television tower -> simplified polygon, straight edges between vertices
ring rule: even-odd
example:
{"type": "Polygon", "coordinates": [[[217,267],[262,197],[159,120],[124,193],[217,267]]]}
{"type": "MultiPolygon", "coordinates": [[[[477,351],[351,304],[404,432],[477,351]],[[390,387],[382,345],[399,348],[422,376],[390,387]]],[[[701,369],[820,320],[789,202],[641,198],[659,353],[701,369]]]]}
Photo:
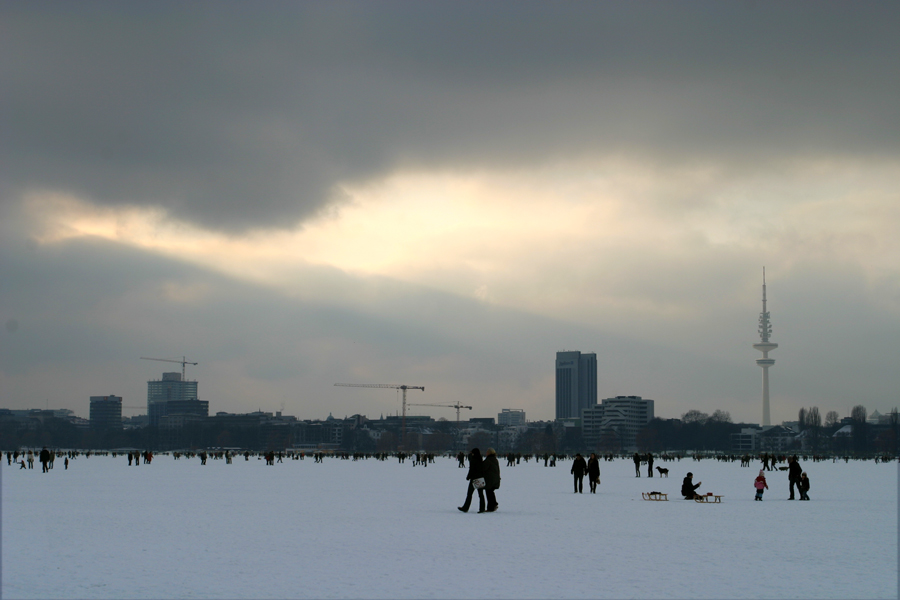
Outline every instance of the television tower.
{"type": "Polygon", "coordinates": [[[763,413],[762,426],[767,427],[771,426],[769,395],[769,387],[768,368],[774,365],[775,360],[768,357],[768,353],[778,347],[778,344],[768,341],[772,331],[769,319],[769,313],[767,309],[765,274],[765,267],[763,267],[762,302],[762,311],[759,317],[759,325],[758,330],[761,342],[753,344],[753,348],[763,353],[763,357],[755,361],[762,369],[763,381],[763,413]]]}

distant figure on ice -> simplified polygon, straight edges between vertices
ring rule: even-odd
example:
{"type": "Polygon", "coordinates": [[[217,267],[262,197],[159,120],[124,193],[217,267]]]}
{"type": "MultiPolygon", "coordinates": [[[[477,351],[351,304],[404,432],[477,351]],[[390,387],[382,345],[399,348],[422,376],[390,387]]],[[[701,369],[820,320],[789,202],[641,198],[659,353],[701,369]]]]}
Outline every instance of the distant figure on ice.
{"type": "Polygon", "coordinates": [[[500,472],[499,461],[496,452],[493,448],[488,448],[484,462],[485,491],[487,498],[487,512],[493,512],[497,510],[498,505],[494,491],[500,487],[500,472]]]}
{"type": "Polygon", "coordinates": [[[681,492],[685,499],[693,499],[700,495],[696,493],[696,489],[702,485],[702,482],[698,482],[697,484],[693,484],[692,480],[693,474],[689,471],[683,481],[681,492]]]}
{"type": "Polygon", "coordinates": [[[590,493],[596,493],[597,484],[599,484],[600,470],[599,462],[595,453],[591,453],[590,457],[587,464],[587,468],[590,488],[590,493]]]}
{"type": "Polygon", "coordinates": [[[465,468],[465,454],[461,451],[460,451],[457,456],[458,464],[459,462],[458,467],[461,468],[465,468]]]}
{"type": "Polygon", "coordinates": [[[648,477],[653,477],[653,465],[654,459],[652,453],[648,453],[647,455],[648,469],[648,477]]]}
{"type": "Polygon", "coordinates": [[[764,470],[761,469],[757,477],[754,482],[754,487],[756,488],[756,492],[755,501],[763,501],[763,494],[765,489],[768,489],[768,487],[764,473],[764,470]]]}
{"type": "Polygon", "coordinates": [[[467,512],[471,504],[474,491],[477,489],[479,500],[479,513],[485,512],[484,481],[484,462],[479,449],[476,447],[471,450],[468,456],[469,467],[466,478],[469,482],[467,490],[466,500],[463,505],[457,508],[463,512],[467,512]],[[480,480],[478,486],[475,485],[476,480],[480,480]]]}
{"type": "Polygon", "coordinates": [[[803,472],[800,481],[799,486],[800,496],[800,500],[809,500],[808,492],[810,485],[808,477],[806,472],[803,472]]]}
{"type": "Polygon", "coordinates": [[[633,456],[633,460],[635,467],[636,477],[640,477],[640,467],[641,461],[640,456],[636,451],[633,456]]]}
{"type": "Polygon", "coordinates": [[[794,490],[795,484],[799,490],[802,473],[802,469],[796,455],[794,455],[788,459],[789,465],[789,487],[790,493],[789,500],[794,500],[794,490]]]}
{"type": "Polygon", "coordinates": [[[574,493],[583,493],[583,478],[587,470],[587,465],[584,459],[580,453],[577,453],[571,469],[570,473],[574,475],[574,493]]]}
{"type": "Polygon", "coordinates": [[[42,465],[42,473],[48,473],[49,469],[50,453],[45,445],[40,452],[39,459],[42,465]]]}

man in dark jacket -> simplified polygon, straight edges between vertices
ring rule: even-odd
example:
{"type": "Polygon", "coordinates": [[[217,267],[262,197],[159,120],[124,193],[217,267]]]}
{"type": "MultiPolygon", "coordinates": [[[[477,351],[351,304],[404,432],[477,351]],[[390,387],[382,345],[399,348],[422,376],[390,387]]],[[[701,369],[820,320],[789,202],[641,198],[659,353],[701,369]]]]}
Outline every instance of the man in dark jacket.
{"type": "Polygon", "coordinates": [[[702,482],[698,482],[697,484],[693,484],[692,479],[693,474],[689,471],[683,481],[681,492],[685,499],[693,499],[698,496],[695,489],[699,488],[702,482]]]}
{"type": "Polygon", "coordinates": [[[487,498],[487,512],[493,512],[497,510],[498,505],[494,491],[500,487],[500,471],[499,462],[494,448],[488,448],[484,462],[485,491],[487,498]]]}
{"type": "Polygon", "coordinates": [[[484,477],[484,461],[478,448],[473,448],[468,456],[469,468],[466,478],[469,482],[466,499],[463,505],[457,508],[463,512],[467,512],[471,504],[474,491],[477,489],[479,500],[479,513],[485,512],[485,500],[483,487],[474,488],[473,481],[484,477]]]}
{"type": "Polygon", "coordinates": [[[789,489],[790,493],[789,500],[795,500],[794,491],[795,484],[799,491],[802,469],[796,456],[796,455],[789,458],[789,489]]]}
{"type": "Polygon", "coordinates": [[[587,466],[586,462],[580,453],[577,454],[572,467],[571,472],[574,476],[574,488],[575,493],[583,493],[583,478],[587,470],[587,466]]]}
{"type": "Polygon", "coordinates": [[[50,460],[50,453],[45,445],[41,450],[39,455],[39,459],[42,465],[42,472],[45,473],[49,472],[49,468],[48,464],[50,460]]]}

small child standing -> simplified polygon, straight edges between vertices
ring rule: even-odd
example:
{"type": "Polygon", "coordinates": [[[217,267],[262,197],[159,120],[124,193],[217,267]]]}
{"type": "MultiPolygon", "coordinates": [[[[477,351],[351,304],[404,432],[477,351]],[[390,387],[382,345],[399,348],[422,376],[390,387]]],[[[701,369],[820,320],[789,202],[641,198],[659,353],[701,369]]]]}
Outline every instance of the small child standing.
{"type": "Polygon", "coordinates": [[[757,478],[755,479],[754,486],[756,488],[756,492],[755,501],[762,501],[762,497],[765,489],[768,489],[768,487],[765,476],[763,470],[760,470],[757,478]]]}
{"type": "Polygon", "coordinates": [[[800,496],[800,500],[809,500],[808,492],[810,485],[809,480],[806,473],[804,471],[801,475],[801,478],[799,486],[800,496]]]}

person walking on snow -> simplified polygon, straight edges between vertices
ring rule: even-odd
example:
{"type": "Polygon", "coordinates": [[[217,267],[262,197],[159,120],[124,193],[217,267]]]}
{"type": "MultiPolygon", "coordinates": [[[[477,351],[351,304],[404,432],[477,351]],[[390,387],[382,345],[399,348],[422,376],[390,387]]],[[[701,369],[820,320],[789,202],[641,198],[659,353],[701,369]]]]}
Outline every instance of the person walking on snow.
{"type": "Polygon", "coordinates": [[[587,464],[587,468],[590,488],[590,493],[596,493],[596,488],[599,483],[600,471],[599,462],[595,453],[591,453],[590,457],[587,464]]]}
{"type": "Polygon", "coordinates": [[[788,458],[789,466],[789,487],[790,493],[789,500],[794,500],[794,486],[796,485],[799,490],[801,479],[802,469],[796,456],[797,455],[788,458]]]}
{"type": "Polygon", "coordinates": [[[755,501],[762,501],[763,497],[764,490],[769,488],[768,487],[765,476],[763,470],[760,470],[758,475],[754,482],[754,487],[756,488],[756,492],[755,501]]]}
{"type": "Polygon", "coordinates": [[[808,477],[806,472],[803,472],[800,481],[799,486],[800,496],[800,500],[809,500],[808,492],[810,485],[808,477]]]}
{"type": "Polygon", "coordinates": [[[583,479],[587,469],[587,465],[584,459],[580,453],[577,453],[572,468],[570,472],[574,475],[574,488],[575,493],[583,493],[583,479]]]}
{"type": "Polygon", "coordinates": [[[483,485],[476,488],[473,482],[478,479],[481,479],[483,484],[484,472],[484,462],[478,447],[472,449],[468,456],[469,468],[466,478],[469,482],[467,490],[466,500],[463,505],[457,508],[463,512],[468,512],[472,499],[473,493],[477,489],[479,500],[479,513],[485,512],[485,501],[483,485]]]}
{"type": "Polygon", "coordinates": [[[50,460],[50,453],[45,445],[39,455],[39,459],[42,465],[42,472],[45,473],[49,472],[49,468],[48,464],[50,460]]]}
{"type": "Polygon", "coordinates": [[[500,487],[500,472],[499,461],[497,457],[496,452],[493,448],[488,448],[484,462],[485,491],[487,498],[487,512],[492,512],[497,511],[498,505],[494,491],[500,487]]]}

